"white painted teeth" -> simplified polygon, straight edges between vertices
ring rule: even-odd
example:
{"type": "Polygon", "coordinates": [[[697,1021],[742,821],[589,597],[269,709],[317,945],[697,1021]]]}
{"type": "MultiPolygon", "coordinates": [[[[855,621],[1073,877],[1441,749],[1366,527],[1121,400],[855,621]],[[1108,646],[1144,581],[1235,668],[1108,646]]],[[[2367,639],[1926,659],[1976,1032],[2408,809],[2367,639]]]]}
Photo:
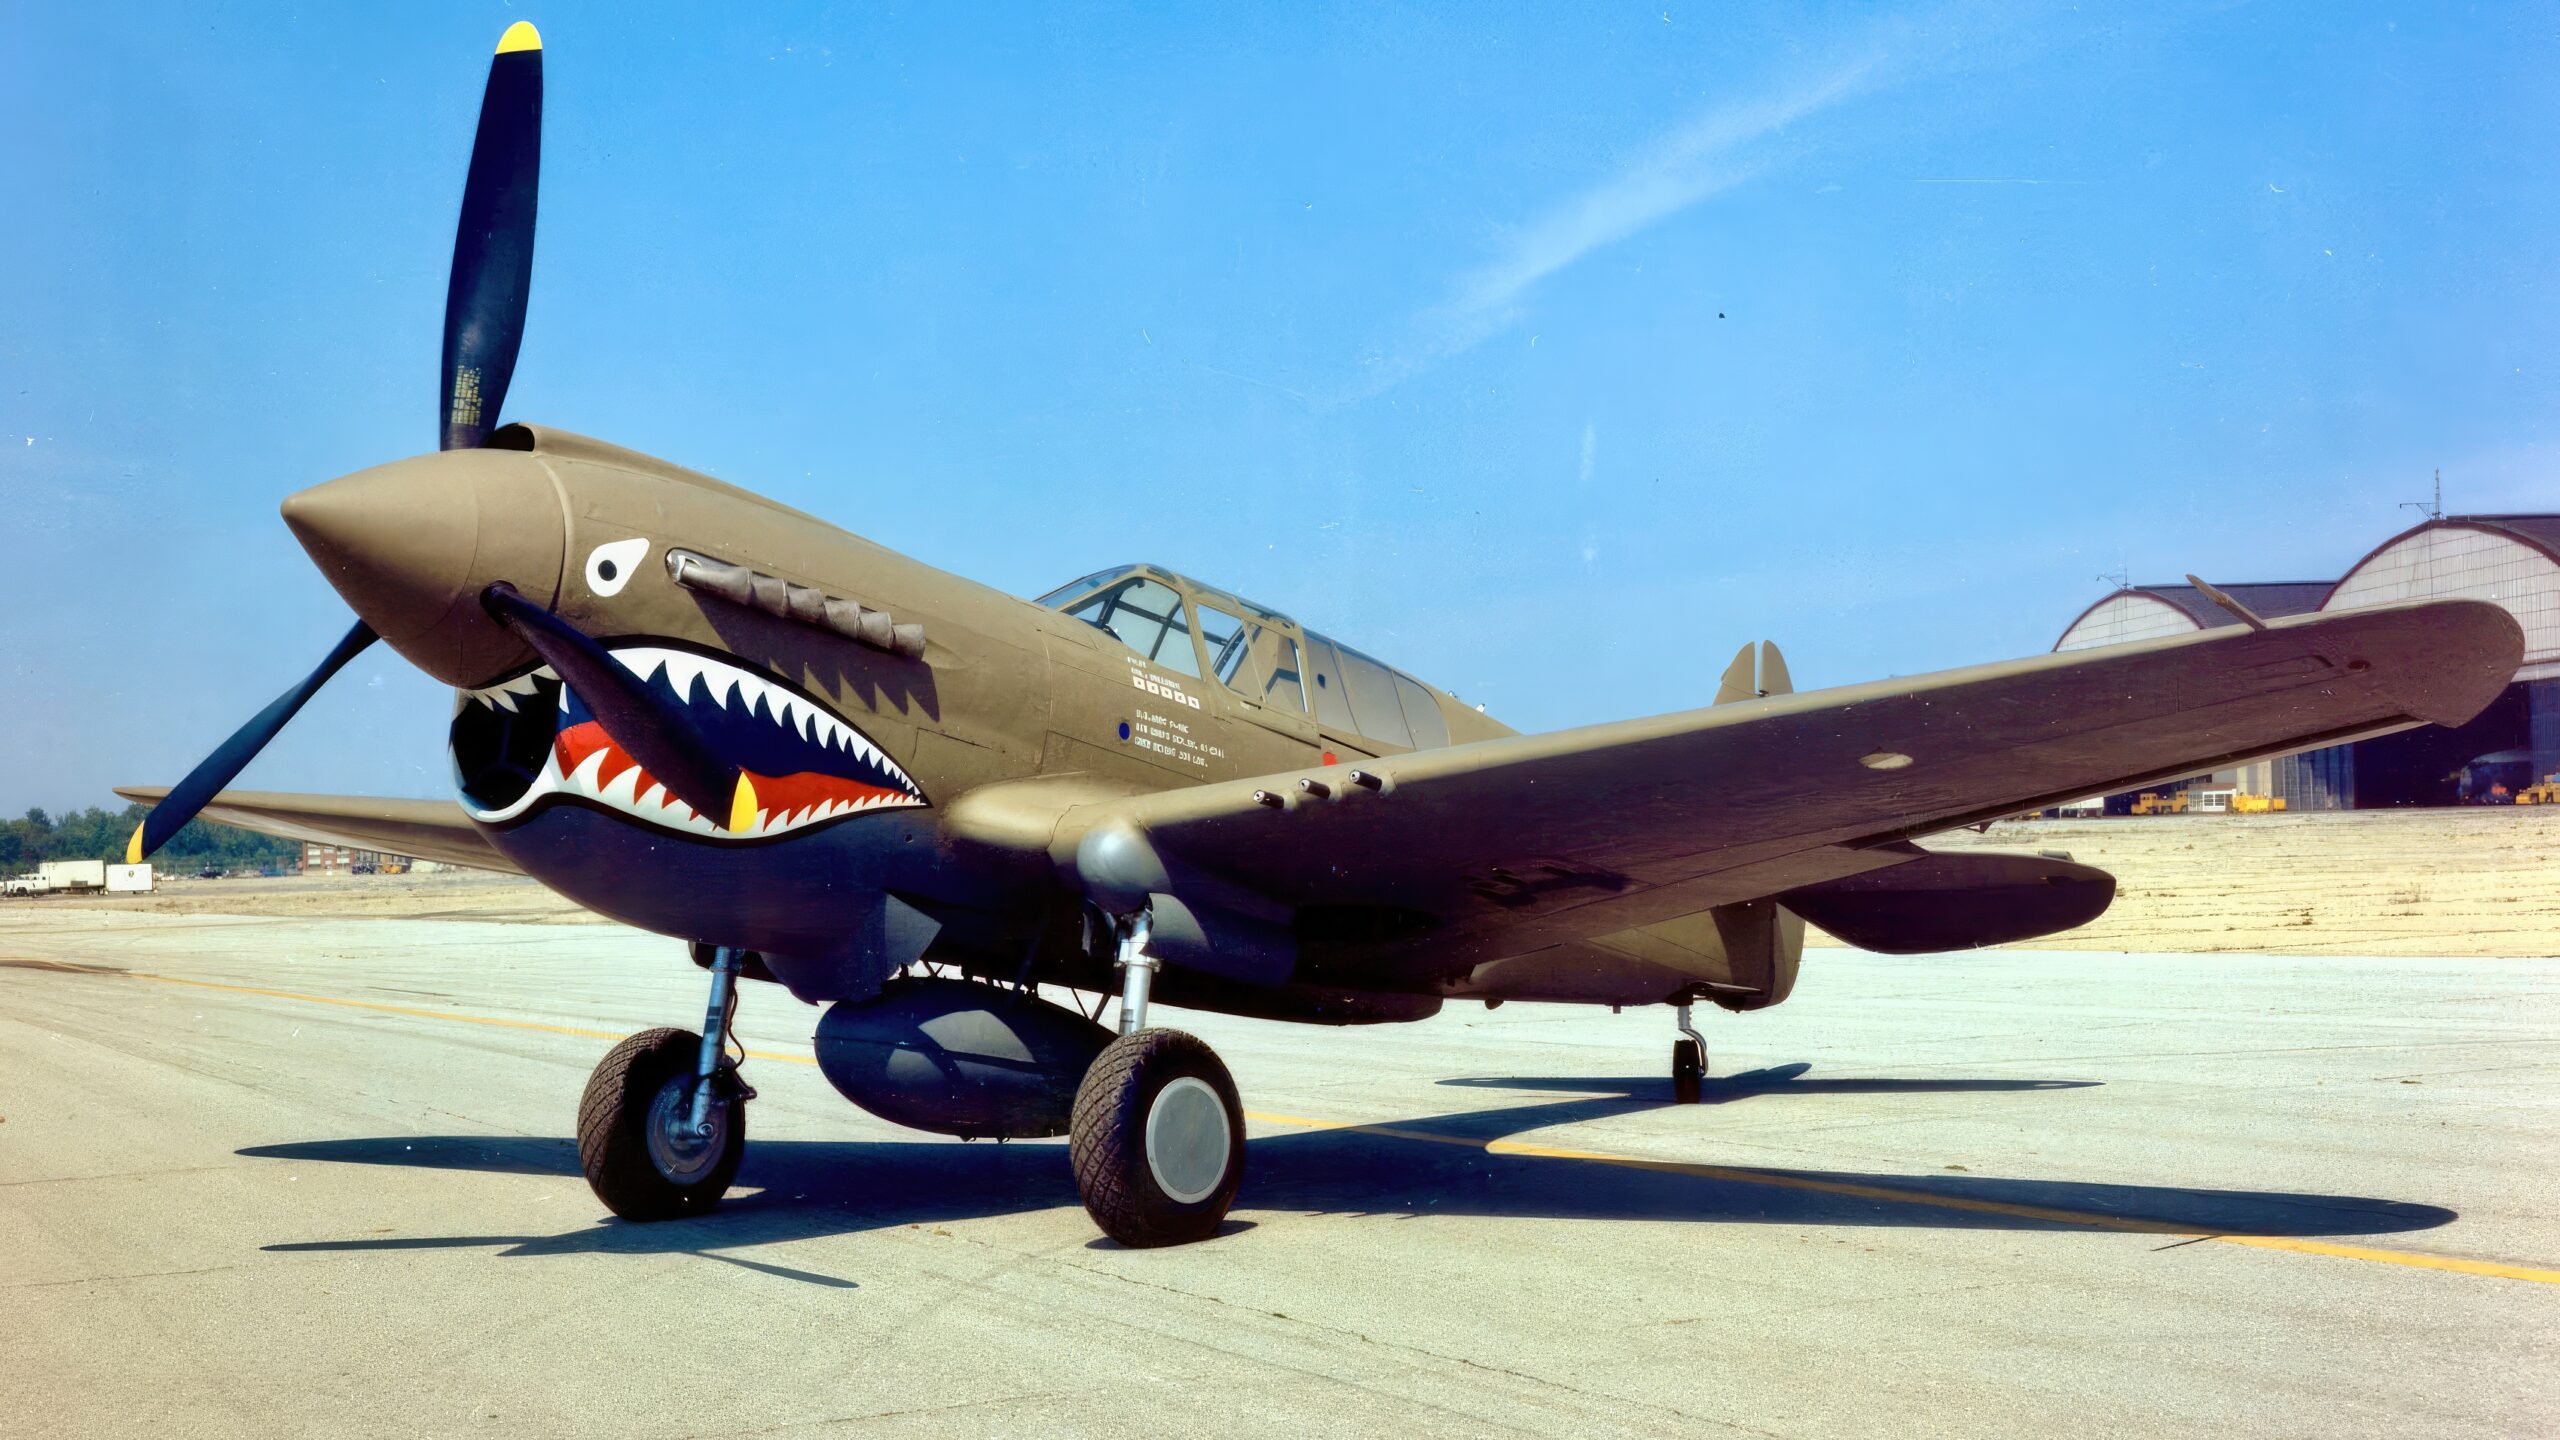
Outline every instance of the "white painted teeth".
{"type": "Polygon", "coordinates": [[[600,789],[600,798],[615,808],[630,811],[637,811],[636,786],[642,770],[635,764],[626,767],[600,789]]]}
{"type": "MultiPolygon", "coordinates": [[[[716,840],[770,837],[857,812],[922,804],[908,795],[884,794],[861,799],[840,799],[785,811],[761,809],[751,830],[740,836],[694,811],[653,779],[641,789],[642,769],[627,756],[617,756],[622,768],[607,782],[601,775],[610,751],[599,747],[567,775],[561,772],[555,747],[527,792],[501,811],[474,812],[483,821],[502,822],[527,812],[543,795],[572,794],[665,829],[716,840]]],[[[615,660],[644,682],[662,673],[677,696],[757,713],[825,751],[857,757],[878,768],[894,787],[911,788],[903,770],[827,707],[768,679],[715,658],[669,647],[637,645],[612,650],[615,660]]],[[[540,682],[557,680],[546,666],[488,687],[460,692],[481,705],[514,712],[519,698],[539,694],[540,682]]],[[[569,710],[569,689],[559,686],[559,708],[569,710]]]]}
{"type": "Polygon", "coordinates": [[[542,780],[537,782],[536,790],[576,795],[592,799],[614,810],[672,829],[715,838],[725,833],[668,793],[662,784],[652,780],[645,794],[637,792],[642,769],[626,756],[621,758],[621,767],[609,782],[601,779],[602,769],[611,751],[599,747],[566,776],[560,776],[555,763],[547,766],[542,780]]]}
{"type": "Polygon", "coordinates": [[[581,793],[602,798],[602,789],[598,779],[608,750],[600,747],[588,755],[566,779],[566,787],[581,793]]]}
{"type": "Polygon", "coordinates": [[[689,698],[696,681],[702,676],[704,665],[700,658],[684,652],[663,652],[663,664],[671,687],[679,698],[689,698]]]}
{"type": "Polygon", "coordinates": [[[538,668],[486,688],[466,689],[462,693],[484,707],[504,710],[510,713],[517,711],[516,697],[529,697],[538,693],[539,681],[556,678],[547,666],[538,668]]]}

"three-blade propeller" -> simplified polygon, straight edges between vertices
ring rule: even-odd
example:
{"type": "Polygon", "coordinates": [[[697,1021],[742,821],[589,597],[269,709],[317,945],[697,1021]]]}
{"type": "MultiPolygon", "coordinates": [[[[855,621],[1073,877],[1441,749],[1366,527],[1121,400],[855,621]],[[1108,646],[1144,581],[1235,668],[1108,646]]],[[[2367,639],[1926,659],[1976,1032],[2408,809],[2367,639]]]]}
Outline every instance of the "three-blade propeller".
{"type": "MultiPolygon", "coordinates": [[[[439,425],[440,449],[477,446],[493,426],[516,362],[528,299],[538,182],[542,82],[540,39],[533,26],[520,21],[507,29],[492,60],[464,195],[448,290],[439,425]]],[[[315,670],[256,715],[206,758],[147,815],[128,842],[126,860],[137,864],[181,829],[268,744],[320,686],[374,641],[376,632],[360,620],[315,670]]]]}
{"type": "MultiPolygon", "coordinates": [[[[486,84],[458,223],[448,287],[439,409],[440,449],[477,448],[495,427],[520,350],[528,302],[538,200],[543,81],[541,39],[531,24],[517,21],[500,39],[486,84]]],[[[539,655],[582,699],[609,735],[677,798],[733,832],[753,824],[756,795],[744,771],[717,755],[679,709],[653,693],[595,641],[502,582],[481,595],[482,608],[539,655]]],[[[137,864],[179,831],[264,748],[320,687],[378,637],[360,620],[316,669],[250,720],[202,762],[145,817],[128,844],[126,861],[137,864]]]]}

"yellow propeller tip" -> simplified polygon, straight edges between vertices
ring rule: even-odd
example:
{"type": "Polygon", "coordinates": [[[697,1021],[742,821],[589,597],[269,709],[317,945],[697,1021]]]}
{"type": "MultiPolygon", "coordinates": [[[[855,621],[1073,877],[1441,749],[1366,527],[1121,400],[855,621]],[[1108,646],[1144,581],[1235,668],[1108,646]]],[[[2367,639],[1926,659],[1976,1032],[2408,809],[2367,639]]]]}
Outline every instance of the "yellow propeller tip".
{"type": "Polygon", "coordinates": [[[541,51],[542,45],[538,31],[530,22],[516,21],[507,28],[498,44],[496,53],[500,55],[523,51],[541,51]]]}
{"type": "Polygon", "coordinates": [[[733,833],[743,833],[753,826],[758,810],[758,798],[749,778],[742,772],[735,788],[727,829],[733,833]]]}
{"type": "Polygon", "coordinates": [[[145,824],[138,823],[130,838],[127,846],[125,864],[141,864],[143,859],[142,844],[145,824]]]}

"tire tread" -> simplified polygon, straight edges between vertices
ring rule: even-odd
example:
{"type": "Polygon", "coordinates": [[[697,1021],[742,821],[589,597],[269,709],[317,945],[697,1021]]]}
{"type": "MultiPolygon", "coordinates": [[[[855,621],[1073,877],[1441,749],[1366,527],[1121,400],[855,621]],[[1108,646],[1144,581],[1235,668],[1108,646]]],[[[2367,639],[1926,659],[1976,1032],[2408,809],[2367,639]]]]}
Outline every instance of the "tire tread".
{"type": "Polygon", "coordinates": [[[744,1147],[744,1104],[732,1098],[730,1156],[708,1179],[690,1187],[677,1187],[658,1171],[641,1130],[648,1108],[675,1065],[690,1072],[701,1042],[696,1033],[673,1027],[659,1027],[632,1035],[615,1046],[594,1068],[581,1099],[577,1122],[580,1163],[592,1190],[609,1209],[626,1220],[645,1222],[705,1213],[716,1206],[733,1178],[744,1147]]]}
{"type": "Polygon", "coordinates": [[[1205,1061],[1206,1075],[1228,1106],[1233,1145],[1241,1146],[1243,1133],[1232,1080],[1212,1049],[1189,1033],[1168,1028],[1148,1028],[1112,1041],[1093,1062],[1078,1090],[1072,1116],[1070,1155],[1078,1188],[1090,1214],[1111,1238],[1133,1248],[1149,1248],[1201,1239],[1215,1232],[1232,1200],[1242,1167],[1237,1162],[1218,1191],[1197,1206],[1175,1206],[1161,1195],[1149,1194],[1140,1103],[1148,1071],[1205,1061]]]}

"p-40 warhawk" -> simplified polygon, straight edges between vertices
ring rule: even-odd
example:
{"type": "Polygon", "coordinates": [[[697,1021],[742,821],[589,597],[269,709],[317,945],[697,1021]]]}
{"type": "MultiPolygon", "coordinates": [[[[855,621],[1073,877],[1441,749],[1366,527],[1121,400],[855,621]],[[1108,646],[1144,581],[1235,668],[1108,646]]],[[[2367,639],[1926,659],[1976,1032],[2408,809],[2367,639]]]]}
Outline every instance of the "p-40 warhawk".
{"type": "Polygon", "coordinates": [[[496,419],[515,363],[531,270],[541,99],[541,42],[521,23],[500,42],[483,99],[448,289],[438,452],[345,476],[287,498],[283,519],[360,618],[330,656],[173,788],[119,792],[157,802],[130,846],[137,861],[193,818],[526,874],[602,915],[682,941],[710,978],[704,1028],[633,1035],[596,1067],[577,1114],[582,1167],[600,1200],[632,1221],[690,1215],[716,1206],[741,1164],[747,1100],[730,1034],[740,977],[826,1007],[814,1043],[825,1076],[853,1103],[899,1124],[965,1137],[1067,1136],[1078,1188],[1100,1228],[1130,1246],[1209,1236],[1235,1196],[1245,1151],[1237,1091],[1221,1059],[1189,1033],[1149,1024],[1151,1002],[1323,1025],[1420,1020],[1451,999],[1675,1006],[1674,1087],[1694,1099],[1704,1059],[1691,1004],[1749,1012],[1788,998],[1808,921],[1876,952],[1930,952],[2044,936],[2096,918],[2114,894],[2103,871],[2038,854],[1931,854],[1915,838],[2045,805],[2432,722],[2461,723],[2498,695],[2521,657],[2520,628],[2497,606],[2449,601],[2262,621],[2171,639],[1796,694],[1773,647],[1744,647],[1705,709],[1526,735],[1286,615],[1160,567],[1119,566],[1026,602],[703,475],[599,440],[496,419]],[[458,691],[449,744],[461,804],[221,791],[322,683],[377,638],[458,691]],[[1042,985],[1094,997],[1090,1016],[1040,998],[1042,985]]]}

